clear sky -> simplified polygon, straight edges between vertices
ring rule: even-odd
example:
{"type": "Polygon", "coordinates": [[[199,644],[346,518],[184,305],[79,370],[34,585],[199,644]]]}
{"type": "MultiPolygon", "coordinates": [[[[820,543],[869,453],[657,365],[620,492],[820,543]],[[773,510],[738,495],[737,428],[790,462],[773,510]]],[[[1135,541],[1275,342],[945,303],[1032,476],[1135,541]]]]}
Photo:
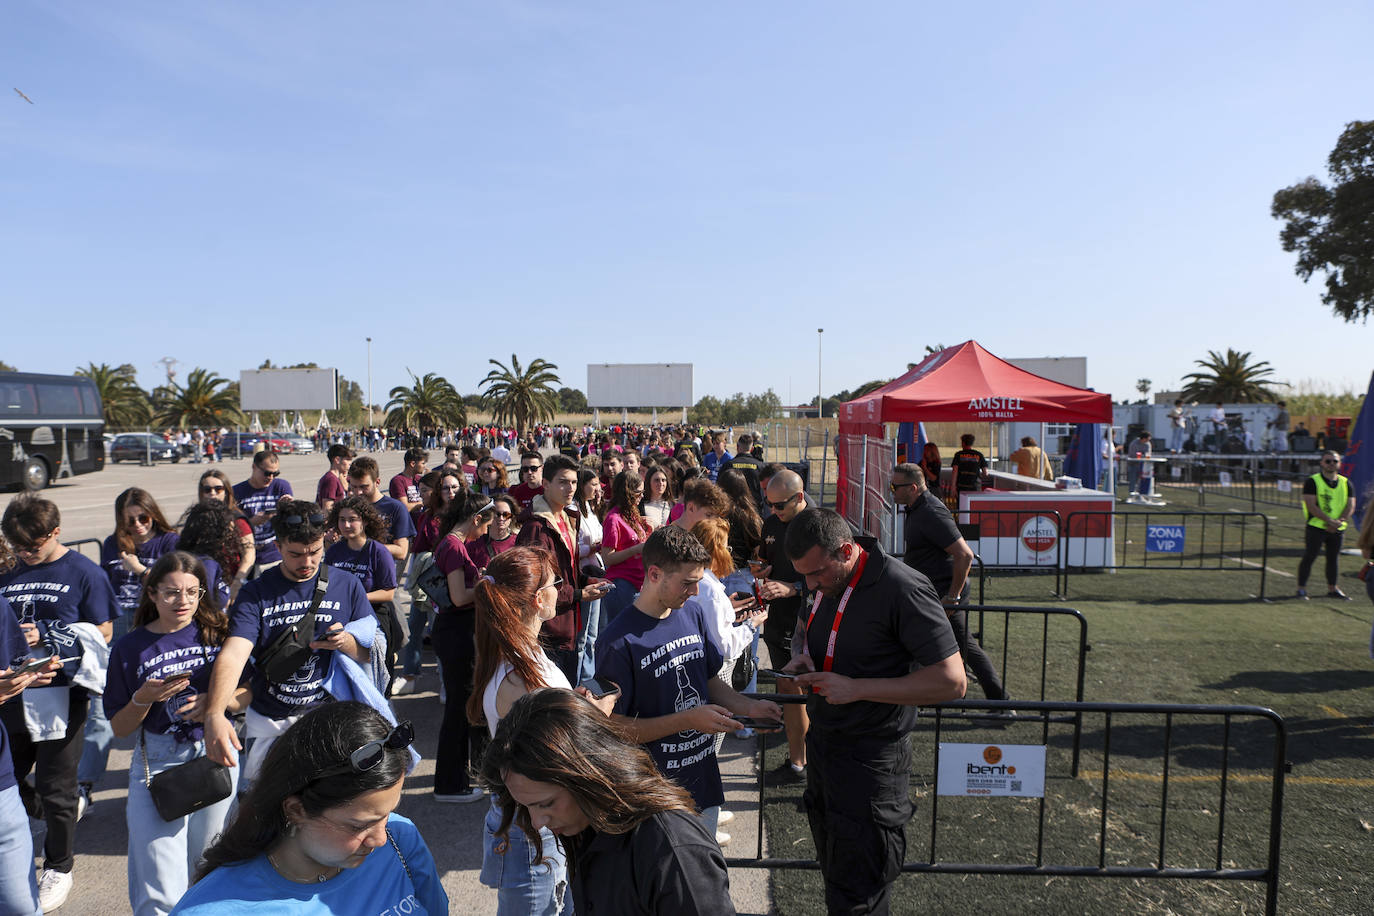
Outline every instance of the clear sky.
{"type": "Polygon", "coordinates": [[[696,397],[773,389],[787,402],[812,398],[817,384],[817,327],[824,327],[825,394],[903,372],[929,345],[975,339],[1002,357],[1087,355],[1090,386],[1132,399],[1137,377],[1169,389],[1209,350],[1249,349],[1283,380],[1365,389],[1372,364],[1369,327],[1338,322],[1294,273],[1268,209],[1275,190],[1325,170],[1325,159],[1347,121],[1374,118],[1373,7],[1366,3],[1084,3],[748,2],[248,2],[194,3],[19,0],[5,5],[0,33],[0,311],[6,316],[0,358],[27,370],[68,371],[87,362],[134,363],[146,388],[160,381],[162,356],[235,378],[241,368],[314,360],[367,384],[367,336],[373,337],[373,401],[414,372],[440,371],[463,392],[476,391],[490,357],[553,360],[569,386],[586,387],[586,362],[694,362],[696,397]]]}

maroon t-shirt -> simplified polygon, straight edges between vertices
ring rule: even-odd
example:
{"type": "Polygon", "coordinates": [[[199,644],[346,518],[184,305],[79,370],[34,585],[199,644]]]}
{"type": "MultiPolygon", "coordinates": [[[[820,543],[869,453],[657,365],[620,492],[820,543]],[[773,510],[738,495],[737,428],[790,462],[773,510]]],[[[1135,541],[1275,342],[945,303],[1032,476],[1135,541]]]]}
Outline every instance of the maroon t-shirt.
{"type": "Polygon", "coordinates": [[[345,486],[336,474],[332,470],[325,473],[319,481],[315,501],[320,506],[325,500],[338,501],[348,496],[345,486]]]}
{"type": "Polygon", "coordinates": [[[393,498],[406,503],[414,503],[419,502],[419,492],[415,479],[403,474],[397,474],[391,478],[389,485],[389,495],[393,498]]]}
{"type": "Polygon", "coordinates": [[[522,511],[530,506],[535,496],[542,494],[544,489],[542,483],[537,487],[530,487],[523,483],[521,483],[509,488],[508,495],[519,501],[520,507],[522,511]]]}
{"type": "Polygon", "coordinates": [[[454,571],[462,569],[465,587],[469,589],[474,588],[480,572],[469,551],[469,545],[458,535],[449,535],[442,540],[434,552],[435,563],[446,577],[454,571]]]}

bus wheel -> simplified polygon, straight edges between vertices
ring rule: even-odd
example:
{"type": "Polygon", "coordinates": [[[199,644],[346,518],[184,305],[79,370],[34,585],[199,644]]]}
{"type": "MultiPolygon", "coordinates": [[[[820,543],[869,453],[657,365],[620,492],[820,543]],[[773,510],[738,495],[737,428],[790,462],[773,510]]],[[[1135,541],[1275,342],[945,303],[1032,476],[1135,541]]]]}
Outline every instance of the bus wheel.
{"type": "Polygon", "coordinates": [[[40,491],[47,487],[50,476],[48,467],[45,461],[38,457],[31,457],[25,465],[22,478],[23,486],[27,491],[34,492],[40,491]]]}

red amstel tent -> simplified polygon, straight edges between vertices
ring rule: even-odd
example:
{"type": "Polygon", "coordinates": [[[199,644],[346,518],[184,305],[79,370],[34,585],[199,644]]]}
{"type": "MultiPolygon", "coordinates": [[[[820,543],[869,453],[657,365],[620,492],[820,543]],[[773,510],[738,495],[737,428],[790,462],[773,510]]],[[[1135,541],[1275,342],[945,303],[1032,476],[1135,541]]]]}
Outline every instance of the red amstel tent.
{"type": "MultiPolygon", "coordinates": [[[[1004,422],[1111,423],[1112,407],[1110,395],[1056,382],[1011,365],[972,340],[935,352],[899,378],[863,396],[839,406],[839,435],[883,437],[883,423],[955,421],[959,422],[1004,422]]],[[[839,454],[840,502],[844,499],[849,470],[842,449],[839,454]]]]}

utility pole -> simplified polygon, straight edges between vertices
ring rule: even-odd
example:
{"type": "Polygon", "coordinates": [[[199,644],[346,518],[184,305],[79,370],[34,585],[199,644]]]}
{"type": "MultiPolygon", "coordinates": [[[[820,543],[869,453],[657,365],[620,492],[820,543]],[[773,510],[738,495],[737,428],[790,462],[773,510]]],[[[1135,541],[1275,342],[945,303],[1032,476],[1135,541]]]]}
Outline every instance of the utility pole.
{"type": "Polygon", "coordinates": [[[175,375],[175,367],[181,361],[169,356],[156,361],[155,362],[163,367],[169,385],[173,384],[175,375]]]}
{"type": "Polygon", "coordinates": [[[818,411],[817,416],[818,420],[823,419],[823,399],[822,376],[822,354],[823,328],[818,328],[818,394],[817,405],[818,411]]]}

